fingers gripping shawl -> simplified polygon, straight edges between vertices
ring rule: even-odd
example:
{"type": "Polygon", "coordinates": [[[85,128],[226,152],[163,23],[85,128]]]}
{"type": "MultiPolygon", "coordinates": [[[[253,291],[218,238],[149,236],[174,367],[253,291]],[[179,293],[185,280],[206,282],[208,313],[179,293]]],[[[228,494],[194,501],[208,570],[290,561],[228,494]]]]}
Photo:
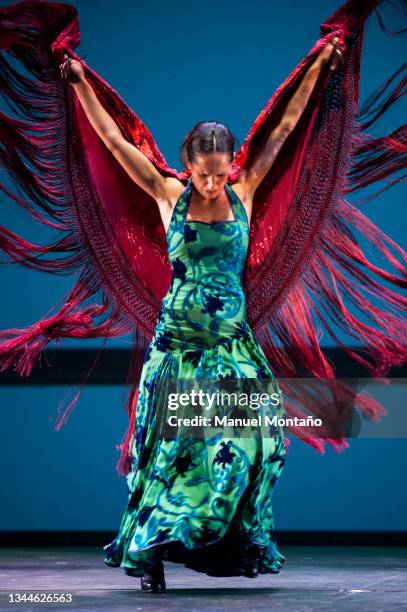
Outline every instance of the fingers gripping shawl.
{"type": "MultiPolygon", "coordinates": [[[[407,300],[381,283],[380,278],[402,289],[406,286],[405,252],[344,197],[360,188],[395,174],[406,166],[406,125],[382,138],[375,138],[366,131],[405,91],[405,64],[358,110],[359,71],[364,21],[374,9],[377,13],[379,1],[349,1],[321,25],[321,38],[281,85],[258,116],[235,159],[229,179],[233,184],[262,146],[267,135],[277,123],[308,66],[327,40],[338,34],[346,63],[333,75],[324,69],[304,114],[257,191],[254,202],[249,250],[244,278],[248,318],[277,376],[294,378],[301,368],[315,377],[334,378],[335,374],[320,346],[319,320],[336,343],[375,376],[385,375],[391,366],[406,361],[406,322],[401,315],[407,300]],[[382,252],[397,273],[390,273],[371,264],[359,245],[352,227],[382,252]],[[341,343],[328,319],[362,344],[363,350],[353,350],[341,343]],[[344,298],[374,323],[370,326],[349,310],[344,298]],[[401,84],[392,84],[401,75],[401,84]]],[[[4,227],[0,227],[0,245],[12,262],[55,274],[78,274],[76,283],[54,315],[24,329],[0,331],[0,368],[12,367],[26,377],[50,340],[66,337],[107,337],[133,332],[134,338],[129,377],[131,388],[126,405],[130,425],[121,446],[119,473],[129,472],[129,447],[134,429],[138,382],[145,349],[152,336],[162,300],[171,280],[164,230],[155,201],[131,180],[91,127],[72,88],[60,81],[58,66],[65,51],[78,60],[73,49],[80,43],[79,27],[75,8],[65,4],[28,0],[0,10],[1,57],[0,74],[2,90],[15,116],[1,115],[1,161],[24,197],[2,185],[5,195],[56,232],[56,240],[46,245],[33,244],[4,227]],[[25,76],[15,68],[13,58],[21,62],[31,76],[25,76]],[[86,300],[100,296],[101,305],[84,306],[86,300]]],[[[136,145],[163,175],[187,180],[189,171],[178,172],[168,167],[149,130],[113,89],[83,62],[86,74],[97,95],[129,141],[136,145]]],[[[315,439],[292,427],[290,431],[323,453],[325,441],[339,451],[348,445],[343,438],[315,439]]],[[[373,419],[385,413],[380,405],[367,395],[358,394],[354,405],[373,419]]],[[[325,406],[312,399],[307,407],[312,414],[325,416],[332,427],[343,417],[335,407],[329,415],[325,406]]],[[[77,401],[78,393],[56,424],[59,429],[77,401]]],[[[297,415],[297,410],[287,402],[287,415],[297,415]]]]}

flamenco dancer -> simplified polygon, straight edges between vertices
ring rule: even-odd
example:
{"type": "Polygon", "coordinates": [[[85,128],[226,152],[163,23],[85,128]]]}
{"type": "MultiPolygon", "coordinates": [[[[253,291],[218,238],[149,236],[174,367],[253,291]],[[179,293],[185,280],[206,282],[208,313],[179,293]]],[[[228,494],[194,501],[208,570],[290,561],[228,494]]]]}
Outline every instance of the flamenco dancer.
{"type": "Polygon", "coordinates": [[[118,126],[98,100],[79,61],[67,57],[61,65],[61,75],[74,89],[94,130],[133,180],[156,200],[166,233],[169,257],[173,268],[173,280],[165,297],[153,340],[147,351],[141,376],[136,415],[137,441],[134,446],[136,471],[129,477],[131,496],[115,541],[105,548],[107,565],[121,565],[128,574],[141,577],[143,591],[165,592],[163,557],[180,559],[190,567],[214,575],[242,575],[254,578],[260,573],[278,572],[285,558],[277,549],[272,538],[274,531],[271,495],[284,466],[286,452],[282,433],[274,437],[222,440],[213,446],[190,438],[167,441],[154,438],[155,389],[161,376],[179,379],[236,377],[273,378],[273,373],[247,322],[245,298],[241,280],[248,247],[250,219],[255,191],[268,172],[285,140],[300,118],[324,65],[328,62],[334,71],[341,61],[342,53],[337,46],[338,37],[334,37],[320,52],[306,73],[296,94],[289,103],[280,123],[270,135],[266,145],[247,172],[231,187],[227,182],[234,155],[235,138],[225,126],[213,121],[200,122],[187,135],[181,149],[181,160],[192,173],[187,186],[175,177],[163,177],[145,155],[123,137],[118,126]]]}
{"type": "MultiPolygon", "coordinates": [[[[168,168],[147,129],[120,97],[73,52],[80,37],[75,10],[70,5],[24,1],[1,11],[4,49],[20,59],[36,78],[30,82],[5,61],[1,69],[11,100],[33,120],[31,124],[3,115],[3,163],[43,213],[42,222],[70,232],[57,242],[39,248],[2,227],[2,247],[9,256],[33,268],[57,272],[63,266],[82,267],[81,277],[58,313],[25,330],[1,331],[0,360],[3,369],[13,364],[22,375],[27,374],[49,340],[64,337],[114,336],[133,328],[135,335],[133,373],[137,379],[128,398],[129,428],[123,443],[120,467],[127,478],[129,498],[116,539],[104,547],[106,565],[122,567],[128,575],[141,577],[141,590],[158,594],[166,591],[163,558],[211,576],[254,576],[279,572],[286,559],[276,547],[271,497],[285,464],[287,442],[282,429],[271,437],[195,440],[186,437],[167,441],[156,435],[157,392],[163,380],[240,378],[273,380],[274,389],[280,393],[275,374],[294,375],[295,352],[315,377],[335,375],[318,344],[305,294],[318,281],[341,318],[349,313],[323,278],[324,264],[337,282],[343,284],[361,308],[368,308],[375,322],[382,315],[380,332],[347,315],[344,327],[364,340],[373,364],[349,348],[347,352],[373,372],[385,374],[391,365],[403,362],[407,354],[399,333],[407,327],[394,307],[403,298],[365,276],[366,292],[382,298],[382,307],[375,306],[352,284],[331,265],[334,258],[352,274],[359,263],[399,286],[405,286],[400,278],[374,266],[364,258],[343,223],[345,219],[364,231],[399,270],[403,269],[384,244],[391,241],[338,196],[343,166],[351,163],[353,175],[347,185],[366,184],[399,170],[405,163],[395,151],[394,142],[405,149],[402,132],[374,142],[369,179],[360,173],[366,161],[368,136],[349,110],[354,101],[363,22],[379,2],[348,2],[321,26],[324,36],[279,89],[257,119],[241,150],[235,154],[236,139],[227,127],[215,121],[201,121],[192,128],[182,144],[180,158],[184,168],[180,174],[168,168]],[[306,204],[302,208],[297,196],[304,191],[304,171],[311,162],[319,190],[309,177],[306,204]],[[100,288],[104,289],[104,304],[78,310],[78,306],[100,288]],[[276,245],[284,234],[284,245],[295,245],[295,256],[281,251],[285,266],[277,267],[276,245]],[[288,351],[278,356],[269,329],[282,336],[284,322],[288,351]],[[26,154],[37,174],[24,172],[20,160],[26,154]],[[376,154],[379,150],[388,152],[385,171],[376,154]],[[49,172],[61,161],[61,183],[49,172]],[[57,252],[65,254],[64,262],[43,257],[57,252]],[[281,277],[271,276],[273,260],[281,277]],[[317,229],[318,240],[310,247],[310,238],[317,229]],[[311,197],[315,219],[308,217],[311,197]],[[298,272],[298,262],[310,266],[298,272]],[[291,185],[284,184],[283,175],[291,179],[291,185]],[[279,223],[282,235],[273,234],[279,223]]],[[[358,407],[374,418],[382,408],[370,397],[358,395],[358,407]]],[[[32,205],[7,190],[16,203],[32,211],[32,205]]],[[[346,442],[325,437],[338,450],[346,449],[346,442]]],[[[320,450],[321,441],[298,435],[320,450]]],[[[320,414],[324,406],[313,405],[314,413],[320,414]]],[[[394,92],[387,101],[388,107],[398,96],[394,92]]],[[[285,414],[281,402],[277,414],[285,414]]]]}

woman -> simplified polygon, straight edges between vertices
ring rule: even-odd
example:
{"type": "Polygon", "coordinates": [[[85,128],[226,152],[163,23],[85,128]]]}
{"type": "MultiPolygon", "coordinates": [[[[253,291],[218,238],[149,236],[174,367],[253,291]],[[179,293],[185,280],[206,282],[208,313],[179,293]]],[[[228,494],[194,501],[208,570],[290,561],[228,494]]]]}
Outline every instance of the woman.
{"type": "MultiPolygon", "coordinates": [[[[275,545],[271,494],[282,472],[286,453],[282,429],[268,437],[201,440],[179,437],[174,440],[165,440],[156,435],[159,388],[164,379],[263,378],[272,380],[272,390],[279,392],[273,373],[247,322],[245,298],[241,281],[247,250],[254,193],[271,166],[286,139],[297,123],[311,95],[323,65],[329,62],[333,72],[343,61],[336,37],[324,47],[308,70],[295,94],[289,102],[279,125],[270,134],[265,147],[232,188],[227,182],[234,154],[235,139],[226,127],[213,121],[198,123],[185,138],[181,151],[181,161],[192,173],[187,186],[174,177],[163,177],[145,155],[123,137],[119,127],[97,99],[80,62],[67,57],[60,67],[62,77],[71,84],[94,130],[133,180],[156,200],[166,233],[169,257],[173,270],[173,279],[163,302],[153,339],[146,353],[140,381],[135,432],[132,442],[133,465],[128,477],[129,499],[117,537],[105,548],[107,565],[122,566],[128,575],[141,576],[142,590],[150,592],[166,592],[162,558],[183,563],[188,567],[215,576],[243,575],[254,578],[260,573],[277,573],[285,560],[275,545]]],[[[282,402],[276,411],[282,415],[282,402]]]]}

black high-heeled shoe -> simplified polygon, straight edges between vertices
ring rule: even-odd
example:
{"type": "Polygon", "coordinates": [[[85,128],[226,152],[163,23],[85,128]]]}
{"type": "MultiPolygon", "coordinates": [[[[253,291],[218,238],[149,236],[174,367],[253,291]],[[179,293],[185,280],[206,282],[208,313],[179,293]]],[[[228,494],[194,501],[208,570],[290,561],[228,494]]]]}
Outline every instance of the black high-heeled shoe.
{"type": "Polygon", "coordinates": [[[254,578],[258,577],[259,573],[259,569],[257,565],[253,564],[254,565],[246,565],[248,566],[243,565],[239,567],[238,568],[239,575],[244,576],[250,578],[254,578]]]}
{"type": "Polygon", "coordinates": [[[164,573],[164,566],[162,561],[159,561],[158,563],[148,567],[145,574],[141,579],[141,588],[143,592],[166,593],[166,585],[164,573]]]}
{"type": "Polygon", "coordinates": [[[237,560],[237,567],[236,567],[238,575],[244,576],[250,578],[254,578],[258,577],[259,573],[258,551],[256,546],[250,544],[241,554],[240,559],[237,560]]]}

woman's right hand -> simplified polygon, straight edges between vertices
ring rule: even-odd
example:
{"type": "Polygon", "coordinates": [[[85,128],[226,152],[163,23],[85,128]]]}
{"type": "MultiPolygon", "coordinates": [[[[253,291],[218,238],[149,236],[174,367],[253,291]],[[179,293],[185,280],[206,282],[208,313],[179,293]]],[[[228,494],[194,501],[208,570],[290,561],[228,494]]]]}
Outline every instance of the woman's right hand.
{"type": "Polygon", "coordinates": [[[69,57],[66,53],[63,61],[59,66],[61,78],[67,82],[72,85],[79,83],[85,80],[85,75],[82,63],[69,57]]]}
{"type": "Polygon", "coordinates": [[[343,54],[341,50],[338,45],[339,37],[335,36],[332,40],[327,43],[321,50],[319,56],[323,64],[328,63],[331,71],[335,71],[344,64],[343,54]]]}

